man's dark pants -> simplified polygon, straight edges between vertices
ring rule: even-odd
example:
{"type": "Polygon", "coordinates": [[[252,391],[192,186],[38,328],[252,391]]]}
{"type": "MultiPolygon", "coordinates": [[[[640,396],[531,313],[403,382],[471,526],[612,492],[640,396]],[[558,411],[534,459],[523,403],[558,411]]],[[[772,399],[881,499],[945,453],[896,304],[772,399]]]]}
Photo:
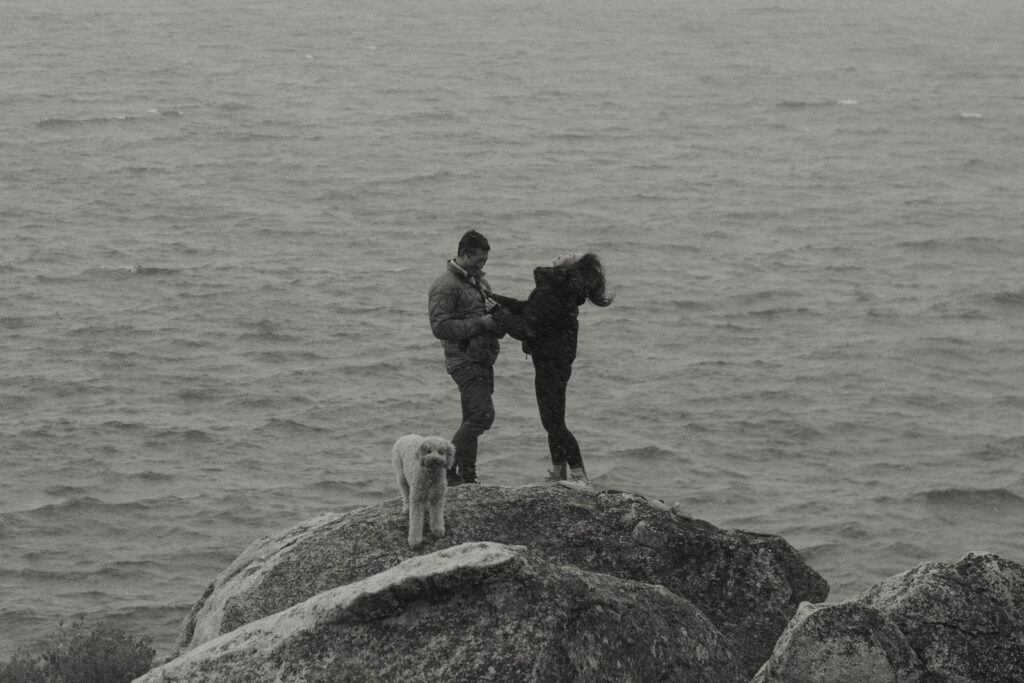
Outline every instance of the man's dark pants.
{"type": "Polygon", "coordinates": [[[495,416],[492,398],[494,383],[493,366],[477,363],[471,363],[459,367],[452,371],[451,376],[458,385],[461,397],[462,413],[462,423],[452,439],[456,450],[455,460],[459,475],[463,481],[472,482],[476,481],[476,462],[479,436],[492,426],[495,416]]]}

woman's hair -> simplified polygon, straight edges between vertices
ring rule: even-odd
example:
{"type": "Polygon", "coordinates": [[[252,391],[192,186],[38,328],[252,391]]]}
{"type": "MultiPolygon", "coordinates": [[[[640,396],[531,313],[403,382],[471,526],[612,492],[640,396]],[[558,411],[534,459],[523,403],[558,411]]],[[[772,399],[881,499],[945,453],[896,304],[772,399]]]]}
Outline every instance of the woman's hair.
{"type": "Polygon", "coordinates": [[[605,294],[605,277],[603,268],[597,255],[591,252],[583,255],[570,264],[564,266],[570,274],[581,297],[598,306],[608,306],[615,297],[605,294]]]}

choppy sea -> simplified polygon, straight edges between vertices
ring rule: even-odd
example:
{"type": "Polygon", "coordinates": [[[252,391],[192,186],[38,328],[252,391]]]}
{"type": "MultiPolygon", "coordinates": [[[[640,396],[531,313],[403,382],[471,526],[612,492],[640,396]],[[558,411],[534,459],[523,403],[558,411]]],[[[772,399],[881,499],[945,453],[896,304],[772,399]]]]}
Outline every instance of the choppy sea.
{"type": "MultiPolygon", "coordinates": [[[[250,542],[325,511],[347,511],[398,495],[387,460],[390,444],[404,432],[451,434],[459,423],[458,396],[426,321],[426,291],[468,226],[484,231],[493,246],[487,274],[497,292],[526,297],[533,268],[566,251],[595,250],[605,262],[615,304],[581,311],[582,341],[570,388],[569,419],[599,486],[638,491],[718,525],[783,535],[830,584],[834,601],[852,597],[879,580],[928,560],[953,561],[976,549],[1024,562],[1024,72],[1020,0],[598,0],[591,3],[521,0],[304,0],[4,0],[0,47],[0,548],[0,658],[38,642],[65,619],[105,620],[154,637],[159,654],[168,654],[182,618],[209,582],[250,542]]],[[[479,469],[484,483],[518,486],[543,477],[548,455],[533,400],[531,363],[509,342],[496,367],[496,425],[482,440],[479,469]]]]}

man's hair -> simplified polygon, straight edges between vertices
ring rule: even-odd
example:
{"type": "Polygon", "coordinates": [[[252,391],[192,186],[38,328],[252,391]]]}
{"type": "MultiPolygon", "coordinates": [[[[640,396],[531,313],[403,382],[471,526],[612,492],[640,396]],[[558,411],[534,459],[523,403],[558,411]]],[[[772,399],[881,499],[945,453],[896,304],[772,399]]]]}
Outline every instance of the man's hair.
{"type": "Polygon", "coordinates": [[[486,238],[481,233],[471,229],[466,232],[459,241],[457,255],[462,255],[470,251],[482,251],[489,252],[490,247],[486,238]]]}

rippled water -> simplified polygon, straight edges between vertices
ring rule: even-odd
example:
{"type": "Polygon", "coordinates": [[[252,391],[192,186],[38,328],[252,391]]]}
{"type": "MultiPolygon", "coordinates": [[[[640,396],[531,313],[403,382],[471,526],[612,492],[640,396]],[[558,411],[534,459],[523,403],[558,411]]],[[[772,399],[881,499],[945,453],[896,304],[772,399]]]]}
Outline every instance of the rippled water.
{"type": "MultiPolygon", "coordinates": [[[[720,526],[782,534],[844,599],[923,560],[951,560],[979,548],[1024,561],[1024,429],[1024,282],[1024,68],[1019,57],[1020,3],[744,0],[594,4],[509,2],[203,2],[11,0],[5,5],[0,130],[3,248],[0,276],[0,655],[8,656],[78,614],[153,635],[165,654],[184,615],[208,582],[253,540],[324,511],[352,509],[398,495],[386,460],[389,445],[405,432],[451,434],[458,423],[458,396],[425,320],[426,289],[468,225],[491,238],[490,281],[503,294],[526,296],[533,267],[566,250],[598,250],[619,298],[609,309],[583,308],[581,350],[570,389],[570,421],[598,484],[662,498],[720,526]]],[[[548,457],[532,399],[531,365],[509,342],[497,366],[497,423],[481,445],[484,483],[515,485],[541,478],[548,457]]]]}

